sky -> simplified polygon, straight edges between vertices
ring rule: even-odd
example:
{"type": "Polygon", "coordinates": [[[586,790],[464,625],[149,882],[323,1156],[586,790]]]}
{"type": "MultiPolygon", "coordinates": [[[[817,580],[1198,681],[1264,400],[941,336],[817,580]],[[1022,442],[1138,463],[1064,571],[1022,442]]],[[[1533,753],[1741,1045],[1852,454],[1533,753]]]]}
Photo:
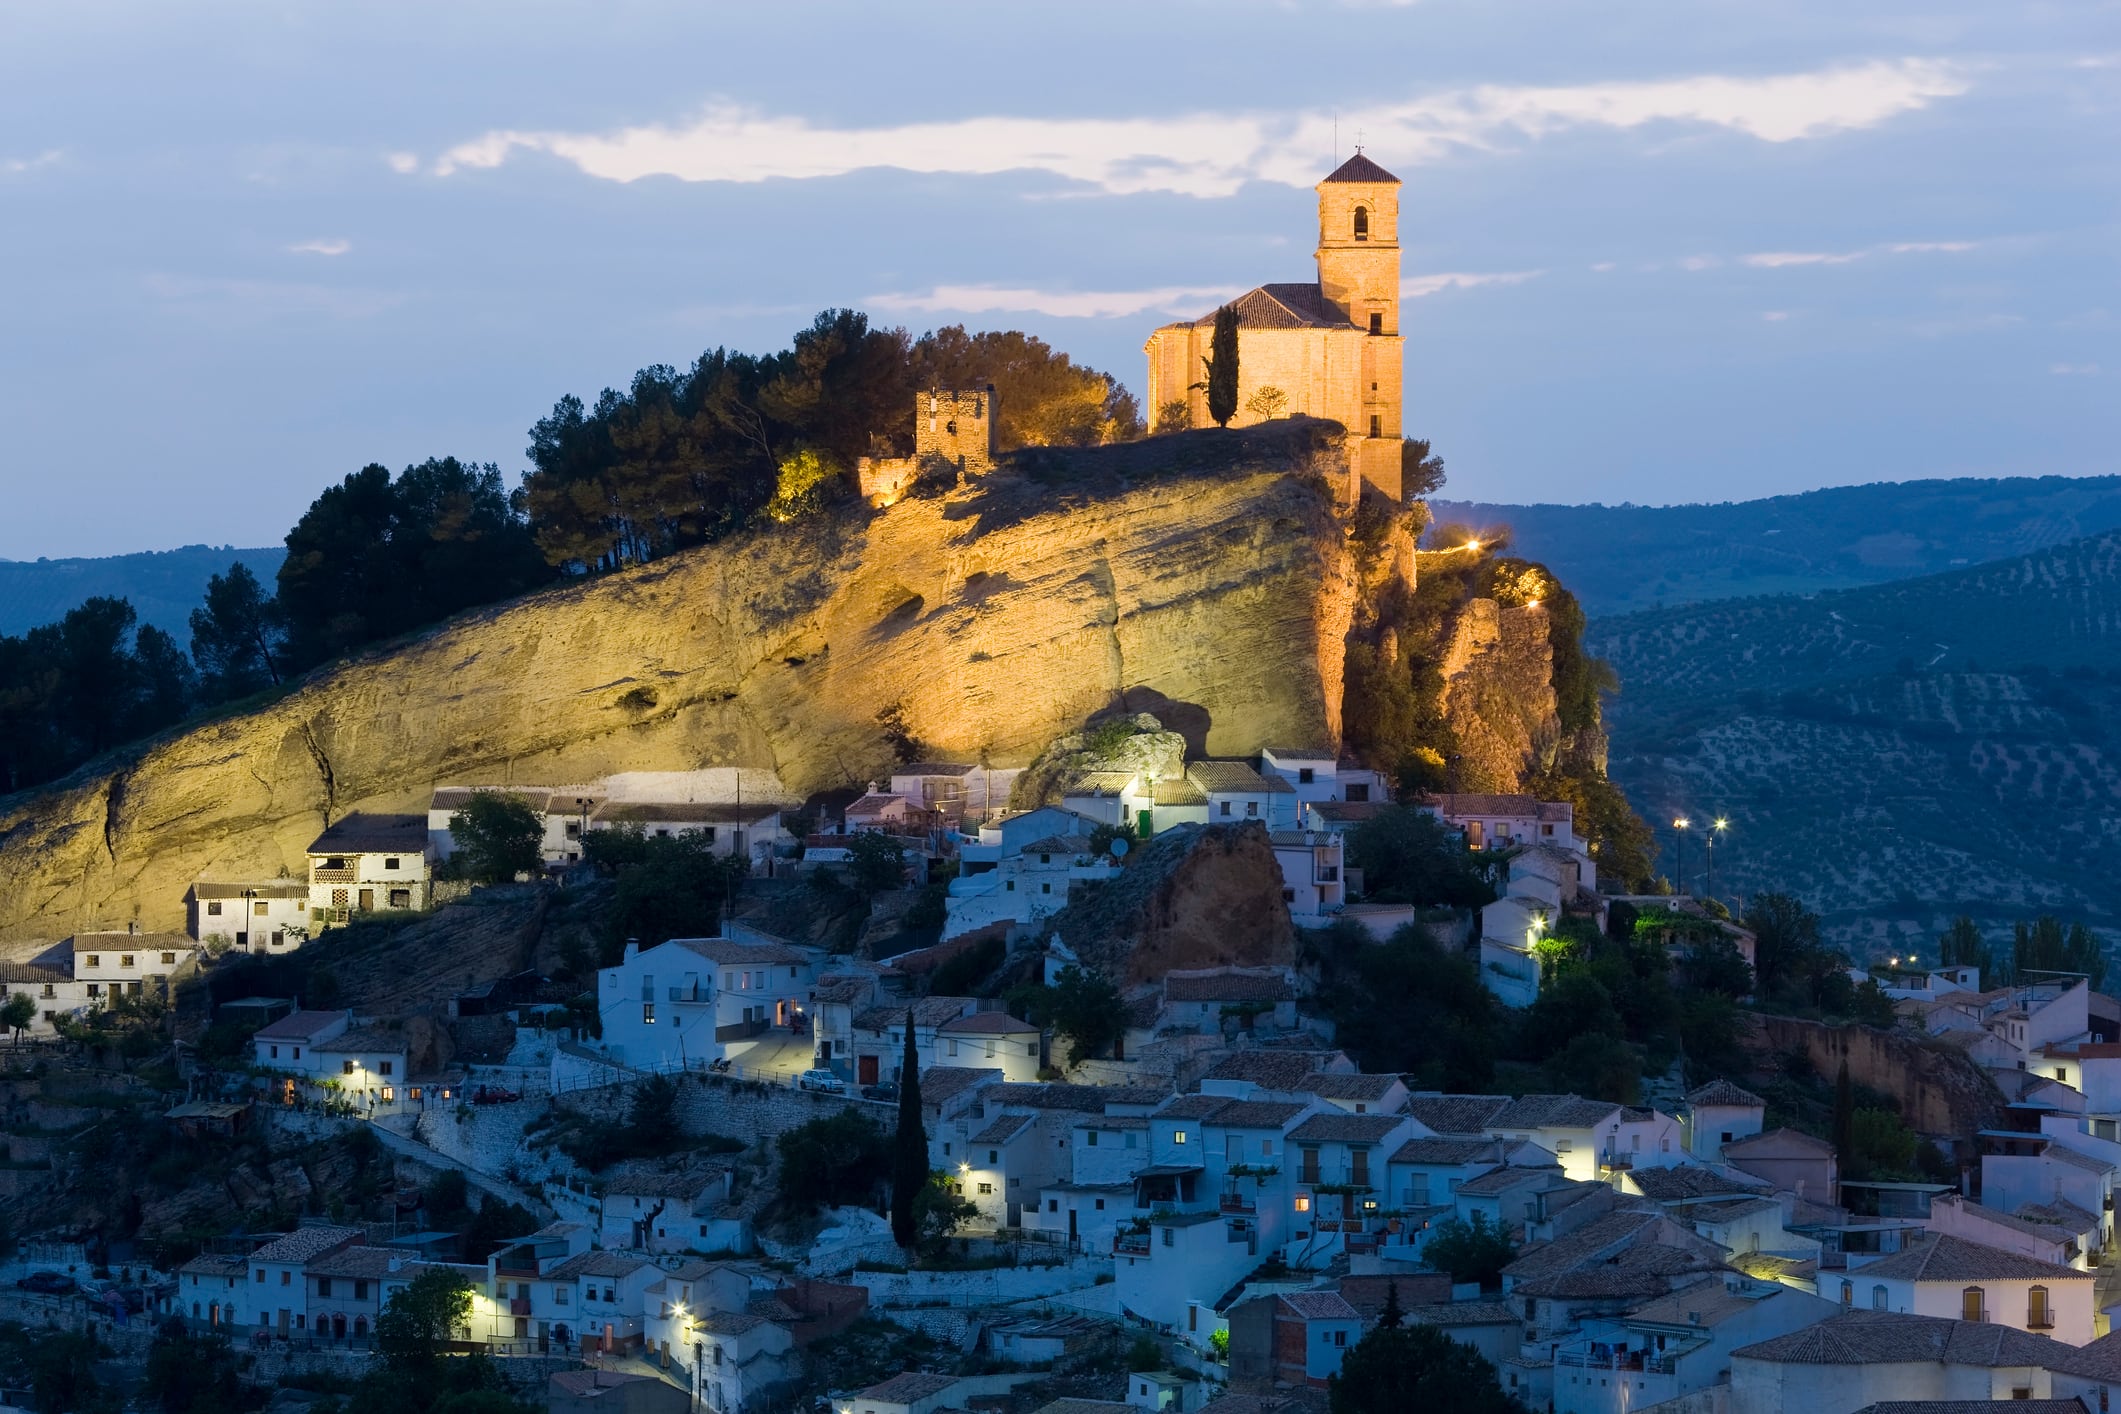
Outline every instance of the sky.
{"type": "Polygon", "coordinates": [[[1667,505],[1917,477],[2121,473],[2121,2],[1777,0],[1473,0],[1012,4],[284,3],[69,3],[0,8],[0,558],[275,542],[323,486],[364,465],[455,455],[521,473],[528,428],[554,404],[719,345],[770,352],[823,307],[854,306],[891,325],[1023,328],[1140,391],[1148,330],[1258,283],[1313,278],[1314,183],[1359,141],[1402,181],[1408,429],[1446,456],[1453,498],[1667,505]]]}

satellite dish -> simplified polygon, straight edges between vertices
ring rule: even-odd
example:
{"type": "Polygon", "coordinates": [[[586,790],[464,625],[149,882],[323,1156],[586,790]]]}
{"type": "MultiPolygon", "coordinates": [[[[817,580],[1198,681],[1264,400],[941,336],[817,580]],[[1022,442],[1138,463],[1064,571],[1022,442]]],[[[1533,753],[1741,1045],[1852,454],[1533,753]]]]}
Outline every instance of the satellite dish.
{"type": "Polygon", "coordinates": [[[1123,858],[1129,852],[1129,842],[1125,837],[1115,836],[1108,846],[1110,854],[1115,858],[1123,858]]]}

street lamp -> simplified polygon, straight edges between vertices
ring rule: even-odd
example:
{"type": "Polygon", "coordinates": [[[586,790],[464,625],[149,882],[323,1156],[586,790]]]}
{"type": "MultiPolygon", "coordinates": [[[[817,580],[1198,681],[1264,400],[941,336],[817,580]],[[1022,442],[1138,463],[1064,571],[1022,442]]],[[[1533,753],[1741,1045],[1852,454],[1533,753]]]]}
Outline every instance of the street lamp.
{"type": "Polygon", "coordinates": [[[1684,895],[1685,891],[1683,856],[1685,832],[1690,826],[1690,820],[1684,816],[1674,817],[1673,824],[1675,832],[1675,893],[1684,895]]]}
{"type": "Polygon", "coordinates": [[[1719,836],[1729,828],[1727,818],[1717,817],[1710,828],[1705,834],[1705,842],[1707,858],[1707,892],[1710,898],[1714,898],[1716,894],[1714,868],[1714,846],[1719,836]]]}

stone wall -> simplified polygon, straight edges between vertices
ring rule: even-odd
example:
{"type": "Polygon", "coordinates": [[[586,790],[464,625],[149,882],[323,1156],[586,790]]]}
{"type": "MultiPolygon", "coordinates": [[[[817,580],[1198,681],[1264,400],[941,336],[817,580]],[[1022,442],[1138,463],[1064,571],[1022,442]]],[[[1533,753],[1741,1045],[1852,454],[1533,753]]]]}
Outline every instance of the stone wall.
{"type": "MultiPolygon", "coordinates": [[[[851,1108],[860,1111],[888,1130],[896,1120],[894,1104],[804,1091],[707,1073],[689,1072],[681,1076],[675,1112],[680,1131],[690,1136],[718,1135],[757,1145],[808,1122],[851,1108]]],[[[567,1109],[615,1123],[627,1120],[633,1091],[630,1084],[574,1092],[560,1097],[556,1103],[567,1109]]]]}
{"type": "Polygon", "coordinates": [[[1905,1122],[1918,1133],[1944,1139],[1963,1139],[1980,1129],[1998,1127],[2003,1097],[1985,1073],[1961,1051],[1908,1033],[1853,1025],[1830,1027],[1818,1022],[1778,1016],[1760,1016],[1751,1044],[1757,1050],[1801,1053],[1817,1074],[1831,1081],[1845,1058],[1852,1082],[1893,1097],[1905,1122]]]}

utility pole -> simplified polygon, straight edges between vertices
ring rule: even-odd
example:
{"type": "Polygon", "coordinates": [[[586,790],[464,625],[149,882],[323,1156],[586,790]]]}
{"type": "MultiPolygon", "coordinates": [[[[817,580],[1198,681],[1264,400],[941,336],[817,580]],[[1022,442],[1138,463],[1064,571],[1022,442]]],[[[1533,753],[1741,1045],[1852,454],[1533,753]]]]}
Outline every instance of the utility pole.
{"type": "Polygon", "coordinates": [[[1675,868],[1674,889],[1675,895],[1686,895],[1684,874],[1684,847],[1685,831],[1690,827],[1690,820],[1684,816],[1674,817],[1673,821],[1675,844],[1675,868]]]}

